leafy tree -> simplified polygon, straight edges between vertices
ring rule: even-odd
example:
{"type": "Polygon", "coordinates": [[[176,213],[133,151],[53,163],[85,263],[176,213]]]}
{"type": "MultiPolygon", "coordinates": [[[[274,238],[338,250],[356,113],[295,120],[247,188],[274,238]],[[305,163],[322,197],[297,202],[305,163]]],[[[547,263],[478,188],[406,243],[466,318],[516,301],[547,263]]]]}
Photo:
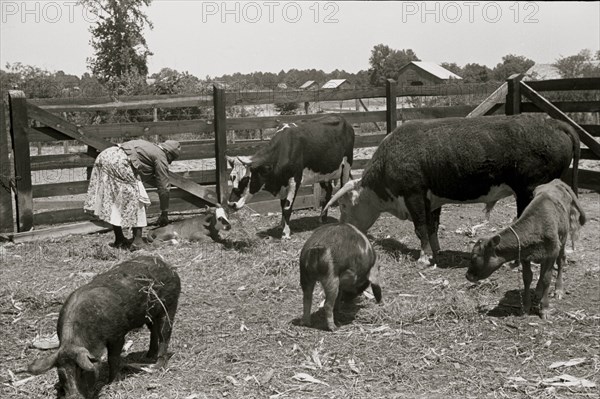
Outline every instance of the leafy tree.
{"type": "Polygon", "coordinates": [[[149,77],[154,80],[154,82],[151,91],[155,94],[190,94],[197,93],[200,88],[200,80],[186,71],[184,72],[179,72],[176,70],[168,68],[164,68],[149,77]]]}
{"type": "Polygon", "coordinates": [[[463,72],[462,76],[465,83],[471,83],[486,82],[492,80],[492,70],[486,66],[475,63],[469,63],[462,68],[463,72]]]}
{"type": "MultiPolygon", "coordinates": [[[[553,64],[559,71],[563,78],[590,77],[600,77],[600,66],[597,62],[593,62],[594,58],[591,51],[585,48],[575,55],[560,58],[553,64]]],[[[599,60],[600,52],[599,50],[595,56],[599,60]]]]}
{"type": "Polygon", "coordinates": [[[369,80],[372,85],[383,85],[387,78],[397,79],[399,69],[405,65],[412,61],[419,61],[419,59],[412,49],[395,50],[386,45],[378,44],[372,49],[369,61],[371,67],[369,70],[369,80]]]}
{"type": "Polygon", "coordinates": [[[518,56],[513,54],[509,54],[502,57],[502,63],[498,63],[492,72],[493,78],[500,81],[505,80],[513,74],[522,73],[526,72],[529,68],[535,64],[534,61],[524,56],[518,56]]]}
{"type": "Polygon", "coordinates": [[[89,29],[93,37],[90,42],[95,52],[94,56],[87,60],[93,74],[101,83],[106,85],[108,90],[115,94],[131,94],[143,90],[145,79],[148,72],[147,59],[152,54],[148,48],[143,33],[144,27],[152,28],[152,24],[141,10],[142,5],[148,6],[152,0],[82,0],[82,3],[98,16],[98,22],[89,29]]]}

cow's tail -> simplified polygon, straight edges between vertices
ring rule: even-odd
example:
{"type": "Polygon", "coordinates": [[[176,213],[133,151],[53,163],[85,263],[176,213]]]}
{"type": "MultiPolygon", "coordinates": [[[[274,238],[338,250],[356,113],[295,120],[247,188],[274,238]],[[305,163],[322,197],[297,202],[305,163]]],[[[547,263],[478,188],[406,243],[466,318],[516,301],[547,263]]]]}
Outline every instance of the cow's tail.
{"type": "Polygon", "coordinates": [[[573,161],[572,176],[571,187],[576,196],[578,196],[578,169],[581,151],[580,140],[578,135],[576,131],[570,126],[564,123],[564,129],[570,137],[572,142],[573,156],[573,161]]]}

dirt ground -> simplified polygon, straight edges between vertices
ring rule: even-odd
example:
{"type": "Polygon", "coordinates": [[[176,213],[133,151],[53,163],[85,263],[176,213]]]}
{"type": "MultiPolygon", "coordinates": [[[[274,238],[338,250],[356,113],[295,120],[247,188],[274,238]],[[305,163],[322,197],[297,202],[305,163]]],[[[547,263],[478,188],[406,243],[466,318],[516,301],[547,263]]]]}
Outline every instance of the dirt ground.
{"type": "MultiPolygon", "coordinates": [[[[523,286],[520,270],[504,266],[478,285],[464,279],[470,250],[476,238],[487,236],[509,224],[515,214],[514,200],[505,199],[496,206],[488,225],[471,234],[471,227],[483,221],[482,205],[444,206],[440,241],[443,251],[438,269],[423,271],[417,267],[418,243],[411,223],[384,214],[369,232],[381,265],[384,302],[379,306],[368,294],[343,307],[336,319],[340,327],[335,333],[323,331],[324,321],[322,310],[316,310],[323,297],[320,288],[316,290],[313,319],[316,329],[297,325],[302,311],[302,294],[299,285],[298,258],[302,245],[318,225],[316,210],[293,213],[291,241],[279,241],[279,215],[256,216],[246,209],[232,216],[233,229],[223,235],[224,243],[187,243],[152,250],[177,267],[182,280],[182,292],[170,348],[172,355],[167,370],[150,372],[125,368],[119,381],[99,387],[98,398],[169,398],[186,399],[221,398],[530,398],[598,397],[600,374],[600,195],[585,192],[580,196],[588,217],[575,252],[569,254],[565,277],[566,296],[560,301],[551,298],[551,319],[519,315],[523,286]],[[575,359],[571,364],[554,364],[575,359]]],[[[74,236],[44,242],[0,245],[0,296],[0,398],[54,398],[57,375],[53,370],[31,379],[24,369],[35,358],[49,354],[30,347],[35,336],[53,334],[60,308],[67,295],[97,274],[136,254],[110,248],[111,233],[86,236],[74,236]]],[[[128,363],[139,361],[149,342],[148,330],[142,328],[127,335],[134,345],[123,355],[128,363]]],[[[332,222],[338,215],[336,208],[330,215],[332,222]]]]}

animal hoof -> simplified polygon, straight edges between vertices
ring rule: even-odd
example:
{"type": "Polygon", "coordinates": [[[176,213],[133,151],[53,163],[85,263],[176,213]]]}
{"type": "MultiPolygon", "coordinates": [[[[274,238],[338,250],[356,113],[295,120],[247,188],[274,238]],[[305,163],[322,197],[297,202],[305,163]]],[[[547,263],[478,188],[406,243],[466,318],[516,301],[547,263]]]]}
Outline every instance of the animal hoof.
{"type": "Polygon", "coordinates": [[[302,319],[300,324],[301,324],[302,326],[311,327],[312,324],[310,319],[306,320],[308,319],[302,319]]]}
{"type": "Polygon", "coordinates": [[[554,293],[554,297],[559,300],[561,300],[562,299],[564,295],[564,291],[560,290],[556,290],[554,293]]]}
{"type": "Polygon", "coordinates": [[[337,326],[334,324],[330,325],[329,323],[327,326],[327,330],[331,332],[333,332],[337,330],[337,326]]]}

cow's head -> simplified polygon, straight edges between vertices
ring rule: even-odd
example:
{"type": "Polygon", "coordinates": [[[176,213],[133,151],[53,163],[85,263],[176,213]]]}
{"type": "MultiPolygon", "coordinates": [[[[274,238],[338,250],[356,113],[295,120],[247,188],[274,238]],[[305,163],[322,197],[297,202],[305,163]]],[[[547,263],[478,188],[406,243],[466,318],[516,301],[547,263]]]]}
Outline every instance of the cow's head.
{"type": "Polygon", "coordinates": [[[479,239],[475,244],[472,250],[471,257],[471,263],[466,274],[466,278],[471,282],[475,282],[488,277],[504,263],[504,259],[497,256],[496,253],[496,249],[501,240],[500,234],[486,239],[479,239]]]}
{"type": "Polygon", "coordinates": [[[363,187],[360,179],[356,180],[351,180],[344,185],[331,199],[323,209],[323,214],[334,202],[339,201],[340,211],[340,222],[352,224],[364,233],[375,223],[381,212],[380,200],[373,190],[363,187]]]}
{"type": "Polygon", "coordinates": [[[98,377],[98,371],[94,364],[98,361],[96,360],[85,347],[74,347],[66,348],[61,347],[56,353],[36,360],[29,365],[28,369],[29,373],[36,375],[44,373],[55,366],[59,375],[58,392],[58,397],[68,399],[84,399],[93,397],[95,389],[95,384],[98,377]]]}
{"type": "Polygon", "coordinates": [[[242,208],[250,198],[264,187],[267,181],[272,180],[273,168],[271,164],[257,164],[252,158],[246,157],[237,157],[233,164],[233,169],[229,179],[232,183],[232,189],[228,201],[228,205],[232,210],[236,211],[242,208]]]}
{"type": "Polygon", "coordinates": [[[229,230],[231,229],[231,225],[229,221],[226,213],[224,209],[219,205],[215,208],[210,211],[214,213],[215,224],[214,227],[217,231],[224,230],[229,230]]]}

